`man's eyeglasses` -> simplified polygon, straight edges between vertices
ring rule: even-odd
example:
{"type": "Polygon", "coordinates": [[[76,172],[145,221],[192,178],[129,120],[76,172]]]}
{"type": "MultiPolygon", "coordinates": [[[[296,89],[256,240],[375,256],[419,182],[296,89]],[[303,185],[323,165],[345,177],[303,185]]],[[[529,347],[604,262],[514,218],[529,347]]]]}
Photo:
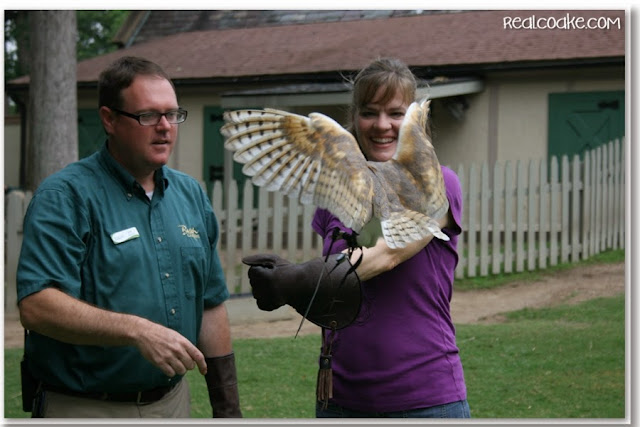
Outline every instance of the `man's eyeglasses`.
{"type": "Polygon", "coordinates": [[[145,113],[137,115],[126,112],[115,108],[110,109],[120,114],[132,118],[138,121],[140,125],[147,126],[157,125],[163,116],[167,119],[168,123],[173,124],[179,124],[185,121],[187,117],[187,111],[181,108],[163,113],[153,112],[145,113]]]}

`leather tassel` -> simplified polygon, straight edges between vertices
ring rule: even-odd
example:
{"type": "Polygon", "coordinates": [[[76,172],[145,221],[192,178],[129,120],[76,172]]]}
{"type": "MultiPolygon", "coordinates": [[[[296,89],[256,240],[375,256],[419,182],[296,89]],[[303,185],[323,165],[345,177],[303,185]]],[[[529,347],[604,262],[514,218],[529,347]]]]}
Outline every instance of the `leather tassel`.
{"type": "Polygon", "coordinates": [[[333,397],[332,388],[333,388],[332,379],[331,356],[322,354],[320,358],[320,368],[318,372],[317,383],[317,390],[316,392],[318,401],[323,402],[323,409],[327,409],[328,405],[329,399],[333,397]]]}
{"type": "Polygon", "coordinates": [[[331,365],[332,359],[332,346],[335,335],[335,325],[333,325],[328,340],[325,333],[325,328],[322,329],[322,350],[319,361],[319,369],[317,379],[317,386],[316,390],[317,400],[323,403],[323,409],[327,409],[329,401],[333,396],[333,373],[331,365]]]}

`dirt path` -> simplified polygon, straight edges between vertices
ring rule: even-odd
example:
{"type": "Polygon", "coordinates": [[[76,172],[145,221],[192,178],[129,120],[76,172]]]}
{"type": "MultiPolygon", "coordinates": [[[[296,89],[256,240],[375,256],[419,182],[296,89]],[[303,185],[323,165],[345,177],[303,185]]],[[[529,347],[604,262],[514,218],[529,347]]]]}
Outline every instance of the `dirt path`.
{"type": "MultiPolygon", "coordinates": [[[[452,314],[455,324],[484,323],[500,322],[502,318],[501,313],[517,310],[527,307],[534,308],[564,304],[574,304],[593,298],[604,296],[612,296],[625,292],[625,272],[624,263],[616,263],[577,267],[556,273],[537,282],[514,282],[497,289],[454,292],[452,303],[452,314]]],[[[302,318],[296,314],[289,320],[231,325],[233,338],[276,337],[294,336],[302,318]]],[[[17,317],[5,317],[4,336],[5,348],[22,347],[23,333],[17,317]]],[[[319,328],[305,320],[300,334],[319,333],[319,328]]]]}

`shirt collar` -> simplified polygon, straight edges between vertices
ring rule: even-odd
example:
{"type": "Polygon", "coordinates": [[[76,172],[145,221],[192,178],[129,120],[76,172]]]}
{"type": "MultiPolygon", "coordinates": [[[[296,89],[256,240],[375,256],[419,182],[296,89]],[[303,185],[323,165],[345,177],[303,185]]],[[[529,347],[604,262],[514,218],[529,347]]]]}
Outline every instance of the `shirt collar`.
{"type": "MultiPolygon", "coordinates": [[[[108,150],[108,141],[106,141],[99,153],[100,162],[108,172],[122,187],[127,194],[140,193],[144,196],[144,191],[140,185],[136,180],[120,163],[115,160],[108,150]]],[[[155,192],[159,192],[162,196],[170,184],[166,176],[165,170],[166,166],[162,166],[161,168],[157,169],[154,175],[155,185],[155,192]]]]}

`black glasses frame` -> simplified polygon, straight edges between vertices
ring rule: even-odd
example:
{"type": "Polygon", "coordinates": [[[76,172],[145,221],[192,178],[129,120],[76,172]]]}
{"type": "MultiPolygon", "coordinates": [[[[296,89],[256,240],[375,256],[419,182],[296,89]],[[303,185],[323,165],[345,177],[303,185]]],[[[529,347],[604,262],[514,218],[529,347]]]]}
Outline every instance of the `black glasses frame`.
{"type": "Polygon", "coordinates": [[[158,124],[163,116],[165,117],[170,124],[178,124],[182,123],[186,120],[188,111],[181,108],[173,110],[168,111],[164,113],[153,112],[145,113],[137,115],[115,108],[110,109],[121,115],[135,119],[140,125],[145,126],[154,126],[158,124]],[[168,119],[167,114],[180,113],[184,115],[183,120],[173,123],[168,119]],[[141,121],[141,117],[146,117],[148,118],[153,117],[157,117],[157,121],[154,123],[143,124],[141,121]]]}

